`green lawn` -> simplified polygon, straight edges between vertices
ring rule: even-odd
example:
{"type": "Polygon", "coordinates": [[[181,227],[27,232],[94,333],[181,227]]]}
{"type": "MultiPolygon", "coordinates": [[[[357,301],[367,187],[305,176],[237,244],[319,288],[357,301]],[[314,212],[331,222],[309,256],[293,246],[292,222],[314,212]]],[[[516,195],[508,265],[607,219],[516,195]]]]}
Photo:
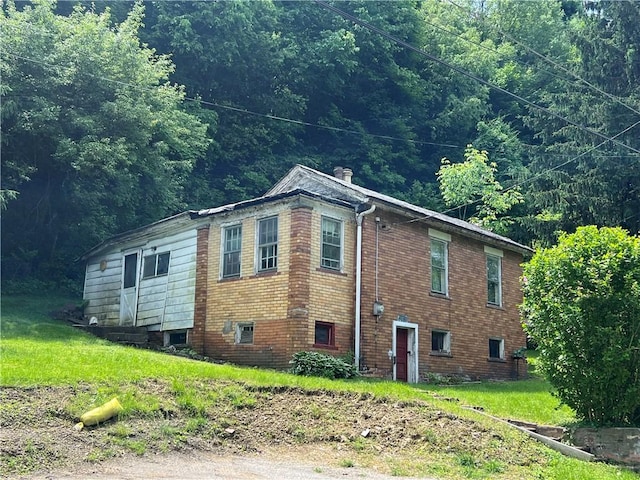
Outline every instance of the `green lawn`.
{"type": "Polygon", "coordinates": [[[558,399],[550,394],[550,385],[545,381],[538,378],[513,382],[487,382],[450,387],[442,386],[426,387],[441,396],[456,398],[465,404],[471,406],[481,406],[485,412],[491,415],[507,419],[514,419],[548,425],[569,425],[575,422],[575,415],[572,409],[560,403],[558,399]]]}
{"type": "MultiPolygon", "coordinates": [[[[410,385],[394,382],[370,380],[332,381],[326,379],[303,377],[267,370],[205,363],[131,347],[118,346],[91,336],[60,321],[52,320],[46,313],[68,302],[58,297],[6,296],[2,298],[0,358],[0,386],[35,386],[89,384],[115,385],[155,378],[173,382],[174,389],[180,389],[197,379],[211,379],[232,380],[255,385],[280,385],[315,390],[334,390],[372,393],[377,396],[402,400],[425,400],[436,403],[440,409],[460,414],[462,405],[481,406],[486,413],[496,416],[548,424],[569,424],[575,421],[572,411],[566,407],[560,406],[558,400],[549,393],[549,385],[540,378],[516,382],[491,382],[456,386],[410,385]],[[455,402],[438,399],[433,396],[459,399],[455,402]]],[[[639,479],[633,473],[602,464],[588,464],[550,452],[552,460],[536,478],[565,479],[639,479]]],[[[125,401],[136,402],[134,398],[125,401]]]]}

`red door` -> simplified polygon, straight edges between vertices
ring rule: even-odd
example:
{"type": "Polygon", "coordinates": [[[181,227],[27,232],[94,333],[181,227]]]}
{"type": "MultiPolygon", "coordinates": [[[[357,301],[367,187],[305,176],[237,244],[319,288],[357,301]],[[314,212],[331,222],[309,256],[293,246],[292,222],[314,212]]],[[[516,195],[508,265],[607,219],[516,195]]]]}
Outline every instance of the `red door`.
{"type": "Polygon", "coordinates": [[[406,329],[398,328],[396,332],[396,380],[401,381],[408,381],[407,361],[408,351],[408,330],[406,329]]]}

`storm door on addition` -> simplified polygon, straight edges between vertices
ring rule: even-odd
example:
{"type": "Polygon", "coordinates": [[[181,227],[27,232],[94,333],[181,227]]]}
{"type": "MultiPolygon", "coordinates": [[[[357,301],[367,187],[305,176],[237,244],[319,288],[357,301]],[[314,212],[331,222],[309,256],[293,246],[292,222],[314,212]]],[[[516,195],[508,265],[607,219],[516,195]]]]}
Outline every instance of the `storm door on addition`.
{"type": "Polygon", "coordinates": [[[120,325],[134,325],[137,309],[138,285],[140,266],[140,256],[138,251],[131,253],[125,253],[123,257],[123,270],[120,309],[120,325]]]}

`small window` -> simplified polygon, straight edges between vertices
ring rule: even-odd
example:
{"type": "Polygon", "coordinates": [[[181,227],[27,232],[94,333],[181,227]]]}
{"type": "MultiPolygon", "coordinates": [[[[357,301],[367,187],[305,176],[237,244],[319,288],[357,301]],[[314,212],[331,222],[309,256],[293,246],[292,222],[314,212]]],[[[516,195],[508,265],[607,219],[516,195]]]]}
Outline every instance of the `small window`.
{"type": "Polygon", "coordinates": [[[170,254],[170,252],[165,252],[165,253],[150,255],[144,257],[143,278],[149,278],[168,274],[170,254]]]}
{"type": "Polygon", "coordinates": [[[447,295],[448,291],[448,271],[447,273],[448,265],[448,246],[447,242],[435,238],[431,238],[431,292],[447,295]]]}
{"type": "Polygon", "coordinates": [[[187,332],[185,331],[178,331],[176,332],[169,332],[168,337],[168,344],[171,345],[185,345],[187,342],[187,332]]]}
{"type": "Polygon", "coordinates": [[[488,294],[487,301],[491,305],[501,306],[502,302],[501,281],[501,258],[493,255],[487,255],[487,290],[488,294]]]}
{"type": "Polygon", "coordinates": [[[314,344],[320,346],[335,346],[335,327],[333,323],[321,322],[316,322],[315,327],[315,340],[314,344]]]}
{"type": "Polygon", "coordinates": [[[489,359],[504,359],[504,340],[497,338],[489,338],[489,359]]]}
{"type": "Polygon", "coordinates": [[[258,222],[258,271],[272,270],[277,268],[278,240],[278,217],[270,217],[272,218],[263,219],[258,222]]]}
{"type": "Polygon", "coordinates": [[[432,352],[437,353],[450,353],[450,332],[444,331],[432,330],[432,352]]]}
{"type": "Polygon", "coordinates": [[[240,276],[241,264],[242,227],[238,224],[237,226],[229,227],[224,229],[223,244],[223,263],[222,274],[223,278],[234,277],[240,276]]]}
{"type": "Polygon", "coordinates": [[[236,344],[253,344],[254,324],[253,322],[249,323],[238,323],[236,327],[236,344]]]}

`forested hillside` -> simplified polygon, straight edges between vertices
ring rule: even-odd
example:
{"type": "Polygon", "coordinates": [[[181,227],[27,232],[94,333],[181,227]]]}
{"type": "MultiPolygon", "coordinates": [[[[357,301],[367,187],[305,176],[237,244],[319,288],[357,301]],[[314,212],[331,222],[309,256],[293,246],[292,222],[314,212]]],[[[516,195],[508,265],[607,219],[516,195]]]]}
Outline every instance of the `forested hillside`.
{"type": "Polygon", "coordinates": [[[636,234],[640,228],[640,3],[632,1],[521,0],[257,1],[58,2],[2,2],[0,53],[2,132],[2,283],[36,277],[77,282],[83,269],[74,260],[105,237],[187,209],[209,207],[261,195],[294,164],[303,163],[328,173],[337,165],[352,167],[356,183],[432,209],[470,218],[481,208],[481,191],[471,191],[468,205],[445,203],[436,175],[445,157],[453,164],[464,161],[467,146],[484,151],[502,191],[519,191],[521,201],[503,214],[504,234],[530,245],[555,243],[557,233],[588,224],[621,226],[636,234]]]}

